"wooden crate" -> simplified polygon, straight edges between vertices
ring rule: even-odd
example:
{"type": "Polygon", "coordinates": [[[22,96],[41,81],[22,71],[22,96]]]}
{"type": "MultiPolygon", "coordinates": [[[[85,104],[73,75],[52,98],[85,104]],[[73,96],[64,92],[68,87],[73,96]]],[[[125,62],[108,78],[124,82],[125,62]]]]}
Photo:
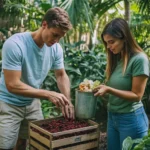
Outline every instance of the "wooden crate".
{"type": "MultiPolygon", "coordinates": [[[[51,133],[47,131],[39,126],[40,125],[47,122],[51,121],[53,119],[45,119],[47,120],[42,120],[38,121],[30,122],[29,129],[29,144],[30,150],[87,150],[91,149],[93,150],[97,150],[99,146],[99,138],[100,134],[99,129],[99,124],[91,120],[87,120],[87,121],[90,125],[91,126],[76,129],[68,130],[60,132],[55,133],[51,133]],[[55,138],[58,136],[66,136],[70,135],[70,137],[65,137],[58,139],[55,138]],[[75,135],[75,133],[77,133],[80,132],[80,135],[75,135]],[[38,130],[38,134],[37,132],[38,130]]],[[[61,119],[59,118],[58,118],[56,119],[61,119]]]]}

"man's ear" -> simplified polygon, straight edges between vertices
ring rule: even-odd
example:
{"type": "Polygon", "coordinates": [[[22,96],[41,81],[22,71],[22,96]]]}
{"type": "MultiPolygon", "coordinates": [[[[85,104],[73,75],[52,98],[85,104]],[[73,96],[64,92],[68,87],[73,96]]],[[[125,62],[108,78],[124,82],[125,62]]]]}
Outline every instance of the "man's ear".
{"type": "Polygon", "coordinates": [[[47,26],[47,23],[48,22],[44,21],[42,23],[42,27],[44,30],[47,26]]]}

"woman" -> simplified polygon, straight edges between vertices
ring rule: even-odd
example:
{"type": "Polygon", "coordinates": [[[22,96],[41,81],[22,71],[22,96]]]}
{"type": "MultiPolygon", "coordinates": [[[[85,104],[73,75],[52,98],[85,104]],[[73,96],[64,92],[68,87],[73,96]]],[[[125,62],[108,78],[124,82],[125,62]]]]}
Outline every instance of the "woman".
{"type": "Polygon", "coordinates": [[[107,128],[108,150],[121,150],[123,141],[129,135],[132,139],[141,138],[147,134],[148,128],[148,119],[144,110],[143,105],[141,101],[145,88],[149,74],[149,61],[146,55],[143,51],[138,45],[133,37],[131,32],[127,23],[124,19],[118,18],[113,20],[105,26],[101,36],[105,46],[107,54],[107,65],[106,69],[107,81],[107,85],[101,85],[94,90],[94,96],[104,96],[105,94],[109,94],[108,109],[108,126],[107,128]]]}

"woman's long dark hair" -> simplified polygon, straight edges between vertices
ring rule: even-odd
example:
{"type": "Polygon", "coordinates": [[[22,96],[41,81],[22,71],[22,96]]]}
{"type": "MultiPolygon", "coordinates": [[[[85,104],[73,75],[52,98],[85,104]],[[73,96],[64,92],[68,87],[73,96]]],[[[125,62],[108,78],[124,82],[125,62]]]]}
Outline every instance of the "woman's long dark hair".
{"type": "Polygon", "coordinates": [[[136,53],[140,52],[144,52],[143,51],[137,43],[134,38],[129,28],[128,24],[124,19],[120,18],[116,18],[106,25],[102,32],[101,37],[104,43],[107,54],[107,63],[106,70],[107,80],[109,79],[116,66],[117,62],[118,59],[117,59],[120,54],[118,54],[114,55],[107,47],[107,43],[105,42],[103,37],[107,34],[118,39],[123,40],[124,40],[124,48],[121,55],[123,60],[123,71],[122,69],[123,74],[124,74],[127,67],[128,62],[131,56],[136,53]]]}

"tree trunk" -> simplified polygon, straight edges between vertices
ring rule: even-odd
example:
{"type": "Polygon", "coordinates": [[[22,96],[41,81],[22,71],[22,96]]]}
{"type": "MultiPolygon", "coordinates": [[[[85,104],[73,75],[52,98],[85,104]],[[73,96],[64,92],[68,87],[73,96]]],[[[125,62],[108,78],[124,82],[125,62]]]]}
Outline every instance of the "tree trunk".
{"type": "Polygon", "coordinates": [[[130,4],[129,0],[124,0],[125,13],[124,16],[125,19],[129,24],[130,20],[130,4]]]}
{"type": "Polygon", "coordinates": [[[0,9],[3,8],[4,0],[0,0],[0,9]]]}

